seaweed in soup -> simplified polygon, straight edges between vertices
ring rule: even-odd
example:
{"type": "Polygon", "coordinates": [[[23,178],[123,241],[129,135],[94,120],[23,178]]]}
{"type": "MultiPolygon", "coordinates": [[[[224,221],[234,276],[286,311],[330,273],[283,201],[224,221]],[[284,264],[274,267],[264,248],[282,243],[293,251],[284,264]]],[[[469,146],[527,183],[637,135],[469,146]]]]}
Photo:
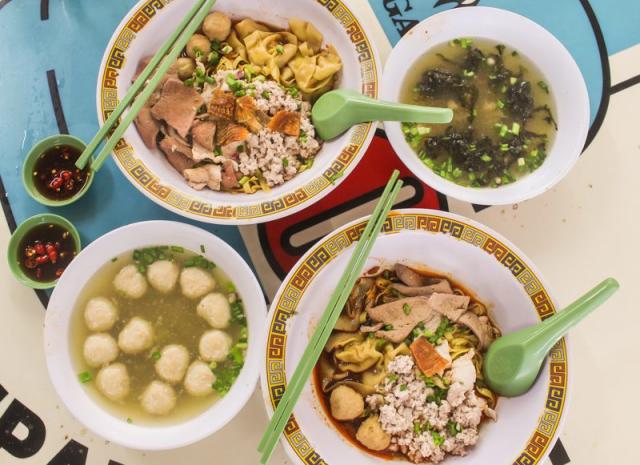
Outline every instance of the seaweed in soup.
{"type": "Polygon", "coordinates": [[[551,90],[533,64],[515,50],[508,49],[505,45],[460,38],[436,48],[419,62],[405,81],[402,100],[407,103],[451,107],[454,111],[454,120],[448,125],[432,125],[417,123],[403,123],[402,128],[406,139],[425,165],[444,178],[459,184],[474,187],[496,187],[511,183],[539,167],[545,160],[557,128],[553,107],[551,90]]]}

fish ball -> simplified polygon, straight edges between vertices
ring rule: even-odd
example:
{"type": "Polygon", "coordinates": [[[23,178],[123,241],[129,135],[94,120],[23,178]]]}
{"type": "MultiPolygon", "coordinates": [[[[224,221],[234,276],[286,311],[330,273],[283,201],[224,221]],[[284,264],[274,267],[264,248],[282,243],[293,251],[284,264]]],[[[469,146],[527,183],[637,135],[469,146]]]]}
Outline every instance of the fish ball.
{"type": "Polygon", "coordinates": [[[152,325],[147,321],[139,317],[133,317],[121,331],[118,337],[118,345],[122,351],[128,354],[137,354],[151,347],[154,337],[152,325]]]}
{"type": "Polygon", "coordinates": [[[119,351],[115,340],[111,335],[104,333],[97,333],[89,336],[85,341],[83,350],[84,358],[87,364],[93,367],[105,365],[112,362],[117,358],[119,351]]]}
{"type": "Polygon", "coordinates": [[[184,381],[184,385],[186,392],[193,396],[204,396],[210,394],[212,391],[212,384],[217,380],[214,374],[207,364],[201,361],[192,362],[187,371],[184,381]]]}
{"type": "Polygon", "coordinates": [[[170,385],[160,381],[154,380],[147,387],[144,391],[141,397],[141,405],[145,411],[151,414],[160,416],[168,414],[176,405],[176,396],[174,390],[170,385]]]}
{"type": "Polygon", "coordinates": [[[211,44],[208,38],[201,34],[194,34],[189,40],[186,46],[186,51],[188,56],[195,59],[196,57],[196,50],[204,54],[208,54],[210,50],[211,44]]]}
{"type": "Polygon", "coordinates": [[[231,317],[230,305],[227,299],[223,294],[217,293],[210,293],[201,300],[197,307],[197,314],[204,319],[205,319],[210,326],[217,329],[223,329],[228,327],[231,317]]]}
{"type": "Polygon", "coordinates": [[[182,345],[172,344],[164,347],[160,353],[160,357],[155,363],[155,369],[158,376],[168,383],[174,384],[179,382],[183,379],[189,363],[189,351],[182,345]]]}
{"type": "Polygon", "coordinates": [[[191,299],[196,299],[201,297],[212,291],[214,288],[216,283],[212,275],[208,272],[198,267],[191,267],[183,269],[180,275],[180,284],[183,295],[191,299]]]}
{"type": "Polygon", "coordinates": [[[137,299],[142,297],[146,293],[148,286],[146,279],[143,274],[138,271],[135,265],[130,264],[120,270],[114,279],[113,283],[116,290],[124,296],[133,299],[137,299]]]}
{"type": "Polygon", "coordinates": [[[362,415],[364,411],[364,400],[361,394],[346,385],[340,385],[331,391],[330,402],[331,413],[334,418],[341,421],[352,420],[362,415]]]}
{"type": "Polygon", "coordinates": [[[207,16],[204,20],[202,28],[206,36],[211,40],[223,41],[229,36],[231,29],[231,21],[229,17],[220,12],[213,12],[207,16]]]}
{"type": "Polygon", "coordinates": [[[147,276],[150,285],[156,290],[162,293],[169,293],[174,289],[178,279],[179,273],[179,268],[175,263],[168,260],[160,260],[153,263],[148,267],[147,276]]]}
{"type": "Polygon", "coordinates": [[[379,451],[383,450],[389,447],[391,438],[389,434],[383,430],[377,415],[373,415],[364,420],[358,429],[356,435],[357,440],[370,450],[379,451]]]}
{"type": "Polygon", "coordinates": [[[185,57],[182,57],[177,59],[176,65],[178,77],[182,80],[186,80],[192,76],[195,70],[195,63],[193,59],[185,57]]]}
{"type": "Polygon", "coordinates": [[[99,369],[96,379],[96,386],[100,393],[112,401],[119,401],[123,399],[129,394],[130,388],[130,378],[126,366],[121,363],[115,363],[99,369]]]}
{"type": "Polygon", "coordinates": [[[202,359],[208,362],[214,361],[218,362],[224,360],[228,354],[232,344],[232,339],[226,332],[216,329],[212,329],[203,334],[199,342],[199,352],[202,359]]]}
{"type": "Polygon", "coordinates": [[[88,301],[85,310],[84,317],[87,328],[92,331],[107,331],[113,327],[118,318],[118,310],[115,304],[111,300],[104,297],[95,297],[88,301]]]}

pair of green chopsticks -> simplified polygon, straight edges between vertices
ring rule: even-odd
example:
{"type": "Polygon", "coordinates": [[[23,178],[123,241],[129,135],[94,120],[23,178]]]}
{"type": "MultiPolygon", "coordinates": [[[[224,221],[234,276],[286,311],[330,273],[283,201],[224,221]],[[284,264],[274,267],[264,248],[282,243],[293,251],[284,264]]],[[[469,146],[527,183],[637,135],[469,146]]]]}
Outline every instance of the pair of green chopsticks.
{"type": "Polygon", "coordinates": [[[258,447],[258,451],[262,453],[261,463],[266,465],[290,417],[296,403],[332,331],[357,279],[360,275],[366,260],[403,184],[399,177],[399,172],[395,169],[366,226],[349,262],[330,300],[284,393],[278,404],[276,409],[258,447]]]}
{"type": "Polygon", "coordinates": [[[78,168],[83,169],[87,164],[98,146],[111,129],[117,124],[115,130],[91,164],[92,171],[98,171],[131,123],[136,117],[158,85],[164,75],[177,58],[189,40],[199,27],[214,4],[216,0],[197,0],[195,5],[186,15],[175,30],[165,42],[144,69],[104,124],[87,146],[76,162],[78,168]],[[154,70],[156,70],[155,74],[136,98],[127,113],[119,124],[116,123],[124,111],[136,96],[154,70]]]}

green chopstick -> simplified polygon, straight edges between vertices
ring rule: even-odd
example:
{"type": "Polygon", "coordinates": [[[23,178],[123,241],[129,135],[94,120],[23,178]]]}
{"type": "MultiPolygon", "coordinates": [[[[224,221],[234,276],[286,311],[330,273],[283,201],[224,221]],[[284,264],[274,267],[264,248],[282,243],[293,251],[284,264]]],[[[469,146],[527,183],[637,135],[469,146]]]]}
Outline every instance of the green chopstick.
{"type": "Polygon", "coordinates": [[[383,224],[402,186],[402,181],[398,180],[399,171],[395,170],[365,228],[350,260],[337,286],[336,292],[333,293],[325,311],[300,361],[284,394],[280,400],[266,431],[258,447],[258,451],[263,452],[261,463],[265,464],[269,459],[277,442],[289,419],[297,401],[323,349],[361,272],[383,224]]]}
{"type": "Polygon", "coordinates": [[[400,180],[393,188],[391,193],[385,201],[381,200],[378,206],[381,207],[381,211],[374,212],[361,239],[338,286],[338,291],[332,297],[332,301],[327,307],[330,311],[326,310],[322,320],[312,338],[283,396],[280,401],[267,430],[259,446],[259,451],[264,451],[261,460],[263,464],[267,462],[277,442],[289,419],[298,398],[321,352],[327,341],[361,271],[384,221],[402,185],[400,180]],[[336,298],[335,307],[330,306],[336,298]]]}
{"type": "Polygon", "coordinates": [[[129,89],[121,101],[107,119],[104,124],[86,147],[74,165],[83,170],[97,147],[108,132],[117,122],[123,112],[130,103],[156,67],[176,41],[179,36],[200,9],[206,0],[198,0],[194,6],[185,16],[176,29],[162,45],[129,89]]]}
{"type": "Polygon", "coordinates": [[[163,77],[202,22],[217,0],[198,0],[195,6],[189,11],[176,30],[162,46],[131,87],[123,99],[92,140],[76,163],[77,167],[84,168],[92,154],[106,134],[111,130],[125,109],[143,85],[156,66],[160,63],[154,75],[137,97],[126,114],[95,159],[92,164],[93,171],[98,171],[131,123],[145,104],[163,77]],[[168,54],[167,50],[172,47],[168,54]]]}
{"type": "Polygon", "coordinates": [[[274,419],[280,420],[278,417],[282,416],[288,419],[288,415],[283,415],[283,411],[292,395],[294,387],[304,367],[305,356],[310,349],[314,350],[321,335],[320,329],[328,324],[331,314],[334,310],[344,288],[341,284],[348,281],[353,274],[354,266],[359,256],[359,252],[363,250],[363,245],[371,234],[375,225],[375,221],[380,215],[384,207],[385,201],[389,196],[397,179],[399,174],[396,169],[392,174],[365,228],[350,260],[338,284],[337,291],[333,293],[320,320],[317,325],[316,330],[312,336],[288,386],[280,400],[265,434],[262,438],[258,446],[258,451],[263,451],[266,445],[270,440],[271,432],[276,430],[277,423],[274,423],[274,419]]]}

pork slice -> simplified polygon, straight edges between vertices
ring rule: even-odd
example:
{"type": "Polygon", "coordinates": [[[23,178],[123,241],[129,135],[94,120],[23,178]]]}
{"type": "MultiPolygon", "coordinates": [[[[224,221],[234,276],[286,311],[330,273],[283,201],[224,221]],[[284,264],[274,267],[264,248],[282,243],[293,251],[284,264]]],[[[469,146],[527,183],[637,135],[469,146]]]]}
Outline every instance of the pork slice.
{"type": "Polygon", "coordinates": [[[440,279],[438,282],[424,286],[408,286],[404,284],[395,283],[390,286],[405,296],[429,296],[435,293],[452,294],[453,292],[449,281],[445,279],[440,279]]]}
{"type": "Polygon", "coordinates": [[[134,122],[139,133],[146,147],[153,150],[157,148],[157,137],[160,131],[161,126],[159,121],[154,118],[151,113],[150,106],[145,105],[140,111],[134,122]]]}
{"type": "Polygon", "coordinates": [[[466,311],[471,297],[454,294],[449,294],[433,293],[428,299],[428,303],[431,308],[446,317],[452,321],[457,322],[462,315],[466,311]]]}
{"type": "Polygon", "coordinates": [[[221,169],[220,165],[214,164],[208,164],[200,167],[185,170],[184,173],[185,178],[190,186],[198,190],[202,189],[206,186],[213,190],[218,191],[220,190],[221,182],[221,169]]]}
{"type": "Polygon", "coordinates": [[[193,140],[199,144],[203,147],[210,151],[214,151],[214,139],[216,131],[216,123],[211,121],[199,121],[194,124],[192,128],[192,132],[193,140]]]}
{"type": "Polygon", "coordinates": [[[236,174],[234,167],[234,164],[232,160],[226,159],[223,164],[222,178],[221,182],[222,186],[226,189],[230,189],[234,188],[238,186],[238,182],[236,174]]]}
{"type": "Polygon", "coordinates": [[[493,339],[493,331],[488,321],[482,319],[475,314],[468,311],[461,315],[457,322],[466,326],[477,336],[482,349],[487,348],[493,339]]]}
{"type": "Polygon", "coordinates": [[[393,342],[402,342],[420,322],[431,319],[433,311],[429,304],[429,299],[420,296],[401,299],[381,305],[369,308],[367,312],[370,318],[377,322],[383,323],[387,329],[383,329],[376,331],[376,336],[381,337],[393,342]]]}
{"type": "MultiPolygon", "coordinates": [[[[177,79],[177,64],[173,63],[168,70],[162,78],[153,92],[147,101],[147,105],[152,106],[157,103],[161,96],[161,91],[164,85],[168,79],[172,77],[177,79]]],[[[136,71],[132,78],[132,83],[136,80],[151,60],[153,56],[147,56],[140,60],[137,67],[136,71]]]]}
{"type": "Polygon", "coordinates": [[[165,153],[168,161],[176,170],[182,174],[187,169],[192,168],[195,163],[191,154],[191,148],[175,138],[169,137],[165,137],[159,144],[160,149],[165,153]]]}
{"type": "MultiPolygon", "coordinates": [[[[132,78],[131,82],[133,83],[140,75],[144,69],[149,63],[153,57],[151,55],[142,58],[138,63],[136,70],[132,78]]],[[[158,85],[160,87],[168,78],[177,76],[177,62],[174,62],[169,68],[158,85]]]]}
{"type": "Polygon", "coordinates": [[[185,139],[192,125],[198,109],[203,103],[202,97],[193,87],[185,86],[182,81],[171,76],[166,82],[162,88],[160,100],[152,107],[152,115],[157,119],[161,119],[174,128],[185,139]]]}
{"type": "Polygon", "coordinates": [[[399,279],[406,285],[412,287],[419,287],[427,285],[429,278],[419,273],[407,266],[397,262],[394,266],[394,270],[399,279]]]}

